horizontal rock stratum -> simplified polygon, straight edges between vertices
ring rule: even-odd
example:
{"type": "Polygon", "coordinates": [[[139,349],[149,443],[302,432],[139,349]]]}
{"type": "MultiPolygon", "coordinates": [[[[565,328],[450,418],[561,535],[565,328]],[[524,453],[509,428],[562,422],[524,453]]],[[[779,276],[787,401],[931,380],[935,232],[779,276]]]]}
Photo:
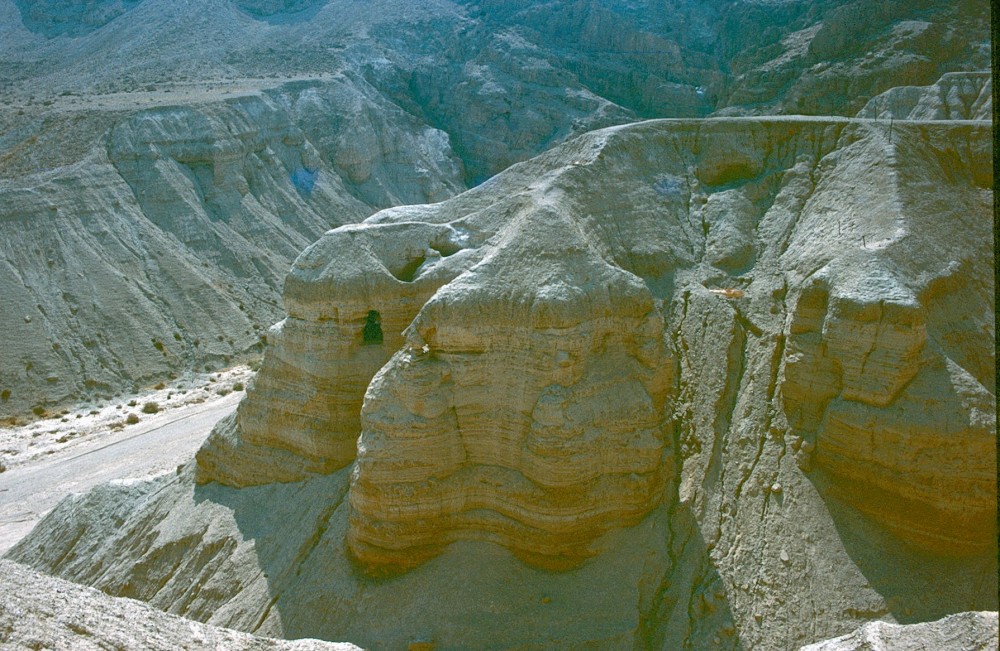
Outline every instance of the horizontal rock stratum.
{"type": "Polygon", "coordinates": [[[356,459],[351,492],[351,549],[364,562],[408,565],[453,539],[468,537],[498,541],[543,563],[583,555],[586,543],[608,528],[638,521],[660,498],[674,468],[678,356],[668,337],[670,315],[661,309],[681,273],[724,284],[730,273],[747,283],[756,257],[775,254],[792,286],[778,383],[791,434],[806,439],[815,459],[858,506],[913,543],[952,551],[989,548],[996,501],[991,488],[995,442],[989,357],[991,299],[962,242],[940,238],[939,224],[986,236],[984,194],[972,190],[986,181],[970,124],[958,162],[922,150],[919,167],[904,162],[926,147],[921,124],[899,126],[892,142],[879,122],[728,121],[668,122],[594,133],[541,160],[570,158],[569,165],[534,173],[518,167],[487,186],[444,204],[388,210],[361,224],[331,231],[300,256],[286,283],[287,319],[271,332],[275,347],[234,424],[225,424],[199,454],[200,481],[218,480],[236,486],[295,480],[345,466],[356,459]],[[759,191],[785,191],[802,148],[822,156],[823,137],[842,145],[818,164],[823,175],[786,242],[755,239],[761,223],[759,191]],[[960,288],[967,320],[957,324],[951,306],[960,288]],[[378,315],[379,341],[367,341],[368,315],[378,315]],[[953,208],[947,216],[916,207],[930,203],[953,208]],[[670,151],[699,150],[699,157],[669,156],[670,151]],[[962,182],[936,183],[946,169],[962,182]]]}
{"type": "Polygon", "coordinates": [[[639,119],[717,115],[808,114],[885,118],[990,119],[990,13],[985,2],[878,0],[666,0],[460,0],[200,0],[197,12],[178,0],[0,0],[0,283],[4,308],[0,313],[0,423],[59,412],[82,402],[97,403],[195,371],[213,370],[259,354],[265,327],[281,318],[281,282],[295,256],[328,229],[363,219],[386,206],[441,201],[578,134],[639,119]]]}
{"type": "Polygon", "coordinates": [[[442,203],[386,209],[363,222],[331,230],[299,256],[284,284],[285,319],[271,330],[263,367],[235,416],[219,424],[192,464],[150,482],[109,487],[67,500],[10,553],[13,559],[192,617],[267,635],[343,639],[381,649],[431,637],[443,648],[599,647],[785,649],[848,632],[874,617],[909,623],[996,606],[995,454],[990,126],[987,122],[778,117],[651,121],[587,133],[442,203]]]}

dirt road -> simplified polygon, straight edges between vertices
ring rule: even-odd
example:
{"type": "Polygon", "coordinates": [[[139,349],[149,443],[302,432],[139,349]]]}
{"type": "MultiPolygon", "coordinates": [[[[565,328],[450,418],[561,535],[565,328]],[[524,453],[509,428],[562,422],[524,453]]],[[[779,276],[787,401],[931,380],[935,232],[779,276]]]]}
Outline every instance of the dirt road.
{"type": "Polygon", "coordinates": [[[189,460],[217,421],[235,408],[243,394],[234,393],[211,401],[175,409],[125,432],[95,439],[87,445],[81,445],[55,453],[43,460],[10,470],[0,475],[0,554],[4,553],[30,531],[32,527],[64,497],[72,492],[83,492],[96,485],[114,479],[145,476],[173,470],[180,464],[189,460]]]}

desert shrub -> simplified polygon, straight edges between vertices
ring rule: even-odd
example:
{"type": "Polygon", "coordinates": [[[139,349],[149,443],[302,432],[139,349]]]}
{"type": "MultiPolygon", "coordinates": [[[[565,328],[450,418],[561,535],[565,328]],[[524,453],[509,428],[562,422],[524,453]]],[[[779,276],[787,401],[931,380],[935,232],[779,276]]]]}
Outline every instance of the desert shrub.
{"type": "Polygon", "coordinates": [[[46,411],[44,407],[40,405],[36,405],[36,406],[32,408],[32,412],[37,416],[41,417],[45,415],[46,411]]]}
{"type": "Polygon", "coordinates": [[[142,412],[148,414],[154,414],[160,412],[160,407],[158,403],[154,401],[143,403],[142,412]]]}
{"type": "Polygon", "coordinates": [[[244,384],[241,382],[237,382],[233,385],[232,389],[237,392],[242,391],[245,389],[244,384]]]}
{"type": "Polygon", "coordinates": [[[137,414],[133,413],[129,413],[126,419],[126,423],[130,425],[137,424],[140,420],[137,414]]]}
{"type": "Polygon", "coordinates": [[[11,395],[11,391],[8,389],[3,389],[0,393],[0,399],[4,402],[8,401],[11,395]]]}

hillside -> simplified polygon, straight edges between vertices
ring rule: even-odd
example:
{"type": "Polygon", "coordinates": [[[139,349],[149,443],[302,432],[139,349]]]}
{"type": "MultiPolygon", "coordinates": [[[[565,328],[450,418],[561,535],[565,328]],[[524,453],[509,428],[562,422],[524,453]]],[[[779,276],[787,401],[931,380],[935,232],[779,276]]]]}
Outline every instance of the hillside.
{"type": "Polygon", "coordinates": [[[9,554],[19,562],[192,618],[261,635],[346,640],[377,650],[431,637],[438,648],[791,648],[844,634],[875,618],[911,624],[966,610],[996,610],[996,447],[989,123],[882,121],[781,117],[651,121],[597,131],[565,143],[443,203],[383,210],[361,223],[331,230],[298,257],[285,283],[286,318],[271,330],[263,366],[234,417],[221,421],[194,461],[172,475],[68,498],[9,554]]]}
{"type": "MultiPolygon", "coordinates": [[[[5,235],[0,267],[5,309],[0,317],[8,341],[0,350],[0,417],[21,417],[133,390],[191,370],[213,369],[261,352],[263,332],[285,312],[280,299],[283,277],[296,254],[330,228],[358,221],[387,206],[441,201],[575,135],[640,118],[783,113],[854,115],[872,98],[895,87],[934,85],[943,75],[989,69],[988,12],[976,2],[645,1],[451,2],[320,0],[288,2],[113,0],[23,2],[2,0],[0,12],[0,217],[5,235]]],[[[975,118],[993,110],[979,103],[975,118]]]]}

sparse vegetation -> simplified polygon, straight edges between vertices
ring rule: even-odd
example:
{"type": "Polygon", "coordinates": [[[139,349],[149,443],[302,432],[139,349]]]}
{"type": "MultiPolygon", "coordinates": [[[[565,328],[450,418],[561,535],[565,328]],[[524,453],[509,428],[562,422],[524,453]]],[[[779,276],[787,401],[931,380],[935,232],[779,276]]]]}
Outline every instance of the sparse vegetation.
{"type": "Polygon", "coordinates": [[[161,382],[161,383],[156,384],[154,387],[155,390],[161,390],[165,389],[165,384],[161,382]]]}
{"type": "Polygon", "coordinates": [[[3,389],[0,393],[0,398],[3,402],[7,402],[10,398],[12,392],[8,389],[3,389]]]}
{"type": "Polygon", "coordinates": [[[39,417],[45,417],[46,411],[44,407],[40,405],[37,405],[32,408],[32,413],[39,417]]]}
{"type": "Polygon", "coordinates": [[[237,382],[232,386],[233,390],[238,392],[244,390],[244,384],[241,382],[237,382]]]}
{"type": "Polygon", "coordinates": [[[136,424],[140,422],[140,419],[138,415],[134,413],[129,413],[126,418],[126,423],[130,425],[136,424]]]}
{"type": "Polygon", "coordinates": [[[154,414],[160,412],[160,407],[158,403],[154,401],[150,401],[143,404],[142,408],[142,412],[148,414],[154,414]]]}

